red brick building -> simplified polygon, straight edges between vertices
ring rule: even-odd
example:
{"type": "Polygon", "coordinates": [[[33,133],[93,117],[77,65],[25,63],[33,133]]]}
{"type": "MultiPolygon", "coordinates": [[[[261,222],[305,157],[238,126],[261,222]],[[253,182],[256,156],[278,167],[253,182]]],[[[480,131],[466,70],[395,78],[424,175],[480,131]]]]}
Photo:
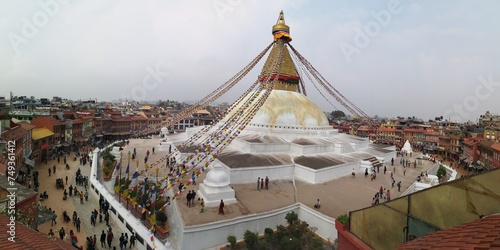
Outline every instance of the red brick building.
{"type": "Polygon", "coordinates": [[[53,138],[53,142],[56,147],[59,147],[64,143],[65,139],[65,135],[66,123],[65,121],[61,121],[52,116],[41,116],[43,117],[38,117],[32,120],[31,123],[32,124],[39,128],[43,128],[44,127],[48,129],[53,133],[54,133],[53,138]]]}
{"type": "MultiPolygon", "coordinates": [[[[15,124],[11,124],[11,129],[3,132],[0,136],[0,140],[8,146],[10,142],[15,144],[15,148],[14,151],[15,157],[14,161],[15,165],[15,176],[18,177],[22,169],[22,173],[27,173],[27,167],[29,167],[24,164],[31,164],[30,156],[32,151],[32,143],[31,130],[24,129],[21,125],[15,124]]],[[[1,157],[0,171],[2,174],[7,175],[7,155],[2,155],[1,157]]]]}

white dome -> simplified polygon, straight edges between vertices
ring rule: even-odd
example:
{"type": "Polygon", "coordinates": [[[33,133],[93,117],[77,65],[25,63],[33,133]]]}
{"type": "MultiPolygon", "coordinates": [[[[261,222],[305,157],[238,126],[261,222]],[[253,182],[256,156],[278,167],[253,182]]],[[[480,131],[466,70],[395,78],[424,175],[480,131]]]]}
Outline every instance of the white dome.
{"type": "Polygon", "coordinates": [[[216,166],[214,166],[212,170],[207,174],[205,180],[202,182],[206,185],[212,187],[224,187],[229,185],[230,183],[230,178],[228,174],[220,167],[216,166]]]}
{"type": "Polygon", "coordinates": [[[327,118],[320,108],[303,94],[297,92],[281,90],[273,90],[266,101],[253,118],[250,124],[256,124],[274,126],[278,126],[283,125],[304,128],[330,126],[327,118]]]}

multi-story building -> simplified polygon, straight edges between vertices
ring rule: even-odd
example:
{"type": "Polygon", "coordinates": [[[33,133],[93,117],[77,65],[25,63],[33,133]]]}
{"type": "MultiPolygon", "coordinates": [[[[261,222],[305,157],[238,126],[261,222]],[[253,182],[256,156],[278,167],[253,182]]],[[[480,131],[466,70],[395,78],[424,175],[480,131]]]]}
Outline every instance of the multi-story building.
{"type": "Polygon", "coordinates": [[[423,148],[424,143],[425,139],[425,129],[421,128],[413,128],[409,127],[411,128],[404,128],[403,130],[404,136],[404,140],[409,142],[413,147],[419,148],[423,148]]]}
{"type": "Polygon", "coordinates": [[[423,142],[423,148],[424,152],[429,153],[436,153],[438,149],[439,141],[439,132],[431,130],[428,130],[424,132],[425,138],[423,142]]]}
{"type": "Polygon", "coordinates": [[[463,151],[461,155],[461,158],[463,163],[465,167],[471,167],[477,164],[479,154],[478,147],[479,142],[482,138],[475,137],[473,138],[465,138],[463,141],[463,148],[462,146],[463,151]]]}
{"type": "Polygon", "coordinates": [[[111,132],[113,136],[113,139],[123,139],[128,138],[131,134],[131,118],[129,117],[113,117],[112,120],[112,130],[111,132]]]}
{"type": "Polygon", "coordinates": [[[80,113],[79,117],[82,121],[82,137],[87,141],[88,141],[93,137],[95,132],[94,129],[94,121],[95,117],[92,113],[88,112],[85,112],[81,114],[80,113]]]}
{"type": "Polygon", "coordinates": [[[485,139],[494,141],[499,139],[500,137],[500,128],[498,127],[485,127],[483,133],[484,133],[484,137],[485,139]]]}
{"type": "Polygon", "coordinates": [[[136,133],[140,131],[142,131],[148,128],[148,118],[147,118],[143,116],[134,116],[132,117],[131,118],[131,129],[132,133],[136,133]]]}
{"type": "Polygon", "coordinates": [[[452,135],[450,135],[450,143],[449,154],[451,155],[452,159],[458,160],[462,152],[462,144],[461,140],[462,140],[460,136],[452,135]]]}
{"type": "Polygon", "coordinates": [[[55,147],[61,147],[65,142],[65,138],[66,122],[64,121],[58,120],[56,117],[58,116],[41,116],[43,117],[38,117],[32,120],[31,123],[32,124],[39,128],[43,128],[44,127],[48,129],[53,133],[54,133],[53,138],[53,143],[55,147]]]}
{"type": "Polygon", "coordinates": [[[478,147],[479,154],[477,164],[478,162],[477,168],[480,169],[484,168],[488,169],[492,169],[493,168],[493,164],[494,158],[492,146],[492,145],[496,143],[494,141],[486,140],[485,141],[484,139],[479,142],[478,147]]]}
{"type": "Polygon", "coordinates": [[[452,156],[449,155],[450,150],[450,146],[451,140],[449,136],[441,135],[439,136],[438,147],[439,153],[443,158],[447,159],[452,156]]]}
{"type": "MultiPolygon", "coordinates": [[[[7,147],[14,144],[15,148],[13,151],[15,155],[14,161],[15,165],[15,172],[14,174],[16,177],[23,176],[20,172],[27,173],[29,168],[35,168],[34,162],[30,158],[32,151],[32,137],[31,130],[24,129],[21,125],[17,124],[12,126],[10,130],[5,131],[0,135],[0,139],[7,147]]],[[[2,162],[0,172],[7,176],[7,162],[6,160],[9,152],[5,151],[5,147],[0,158],[4,158],[0,162],[2,162]]]]}
{"type": "Polygon", "coordinates": [[[33,129],[32,133],[33,145],[33,154],[32,158],[36,164],[40,164],[49,160],[49,156],[50,157],[54,155],[54,148],[53,139],[54,133],[49,130],[50,129],[43,127],[45,128],[37,128],[33,129]]]}
{"type": "Polygon", "coordinates": [[[495,143],[491,146],[493,154],[492,165],[492,167],[496,168],[500,168],[500,143],[496,142],[498,143],[495,143]]]}
{"type": "Polygon", "coordinates": [[[400,147],[400,146],[404,144],[402,134],[403,136],[402,130],[394,128],[386,127],[380,127],[377,131],[376,142],[379,143],[385,144],[396,145],[400,147]]]}

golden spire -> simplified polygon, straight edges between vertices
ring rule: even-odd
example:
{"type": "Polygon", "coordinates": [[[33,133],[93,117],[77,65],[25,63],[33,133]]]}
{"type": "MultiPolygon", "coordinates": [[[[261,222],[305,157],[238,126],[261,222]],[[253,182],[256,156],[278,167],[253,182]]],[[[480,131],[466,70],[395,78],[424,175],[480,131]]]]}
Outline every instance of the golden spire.
{"type": "Polygon", "coordinates": [[[263,82],[269,78],[273,80],[278,77],[277,81],[274,86],[274,89],[278,90],[299,91],[298,84],[300,79],[297,72],[294,64],[287,47],[287,43],[292,40],[289,34],[289,27],[285,23],[283,11],[281,11],[277,22],[273,27],[272,31],[275,41],[279,39],[285,42],[281,43],[275,42],[261,72],[261,81],[263,82]],[[279,74],[274,72],[276,63],[279,56],[279,51],[283,50],[281,61],[277,63],[281,65],[279,74]]]}
{"type": "Polygon", "coordinates": [[[283,11],[281,11],[278,18],[277,22],[272,28],[272,33],[274,37],[275,40],[282,38],[286,42],[290,42],[292,39],[290,35],[289,36],[290,31],[290,27],[285,24],[284,14],[283,11]]]}

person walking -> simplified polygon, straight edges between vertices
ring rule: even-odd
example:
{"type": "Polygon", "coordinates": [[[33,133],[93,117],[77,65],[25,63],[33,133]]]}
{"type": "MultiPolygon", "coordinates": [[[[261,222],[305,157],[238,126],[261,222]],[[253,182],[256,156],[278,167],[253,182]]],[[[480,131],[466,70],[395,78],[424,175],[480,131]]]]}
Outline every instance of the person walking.
{"type": "Polygon", "coordinates": [[[68,183],[68,176],[66,176],[65,178],[66,182],[66,186],[68,183]]]}
{"type": "Polygon", "coordinates": [[[269,180],[268,176],[266,176],[265,181],[265,189],[268,190],[269,188],[269,180]]]}
{"type": "Polygon", "coordinates": [[[76,221],[75,225],[76,225],[77,232],[80,232],[81,225],[81,221],[80,218],[77,218],[76,221]]]}
{"type": "Polygon", "coordinates": [[[186,196],[186,201],[187,199],[186,203],[188,207],[190,207],[192,195],[191,190],[189,190],[188,194],[186,196]]]}
{"type": "Polygon", "coordinates": [[[51,175],[51,168],[49,166],[48,171],[49,178],[51,175]]]}
{"type": "Polygon", "coordinates": [[[56,171],[56,165],[53,165],[53,172],[55,175],[56,171]]]}
{"type": "Polygon", "coordinates": [[[53,216],[51,222],[51,227],[53,224],[57,224],[56,220],[57,216],[55,213],[55,209],[53,212],[53,216]]]}
{"type": "Polygon", "coordinates": [[[204,212],[205,203],[202,197],[200,203],[201,206],[200,213],[204,212]]]}
{"type": "Polygon", "coordinates": [[[89,195],[87,190],[85,190],[84,197],[85,197],[85,201],[88,201],[88,195],[89,195]]]}
{"type": "Polygon", "coordinates": [[[225,215],[224,214],[224,203],[222,199],[221,200],[219,207],[219,214],[225,215]]]}
{"type": "Polygon", "coordinates": [[[258,177],[257,186],[257,190],[261,191],[260,190],[260,177],[258,177]]]}
{"type": "Polygon", "coordinates": [[[104,248],[105,248],[106,244],[106,235],[103,229],[100,237],[100,239],[101,247],[104,248]]]}
{"type": "Polygon", "coordinates": [[[49,239],[50,238],[54,237],[54,233],[52,229],[51,228],[48,234],[49,239]]]}
{"type": "Polygon", "coordinates": [[[352,172],[352,178],[356,177],[355,176],[355,169],[353,167],[352,172]]]}
{"type": "Polygon", "coordinates": [[[406,166],[405,168],[404,166],[403,171],[404,176],[405,176],[406,170],[406,166]]]}
{"type": "Polygon", "coordinates": [[[124,236],[124,235],[122,232],[121,235],[119,238],[119,244],[120,250],[123,250],[124,236]]]}
{"type": "Polygon", "coordinates": [[[386,197],[387,202],[389,202],[391,200],[390,195],[390,190],[387,190],[386,197]]]}
{"type": "MultiPolygon", "coordinates": [[[[123,241],[124,248],[126,248],[127,245],[129,240],[128,233],[125,233],[125,235],[123,241]]],[[[153,155],[154,153],[154,147],[153,149],[153,155]]]]}
{"type": "Polygon", "coordinates": [[[109,230],[107,235],[107,239],[108,247],[111,248],[112,241],[114,237],[112,232],[113,231],[109,230]]]}
{"type": "Polygon", "coordinates": [[[400,180],[397,184],[398,190],[399,193],[400,191],[401,185],[401,181],[400,180]]]}
{"type": "Polygon", "coordinates": [[[61,229],[59,231],[59,235],[61,240],[63,240],[65,236],[65,231],[63,227],[61,227],[61,229]]]}
{"type": "Polygon", "coordinates": [[[80,192],[79,195],[80,199],[80,203],[83,204],[84,195],[83,192],[80,192]]]}
{"type": "Polygon", "coordinates": [[[130,237],[130,241],[129,248],[133,248],[131,247],[135,246],[135,241],[136,239],[135,234],[133,231],[132,234],[130,237]]]}
{"type": "Polygon", "coordinates": [[[387,168],[385,164],[384,167],[384,176],[386,174],[387,168]]]}

